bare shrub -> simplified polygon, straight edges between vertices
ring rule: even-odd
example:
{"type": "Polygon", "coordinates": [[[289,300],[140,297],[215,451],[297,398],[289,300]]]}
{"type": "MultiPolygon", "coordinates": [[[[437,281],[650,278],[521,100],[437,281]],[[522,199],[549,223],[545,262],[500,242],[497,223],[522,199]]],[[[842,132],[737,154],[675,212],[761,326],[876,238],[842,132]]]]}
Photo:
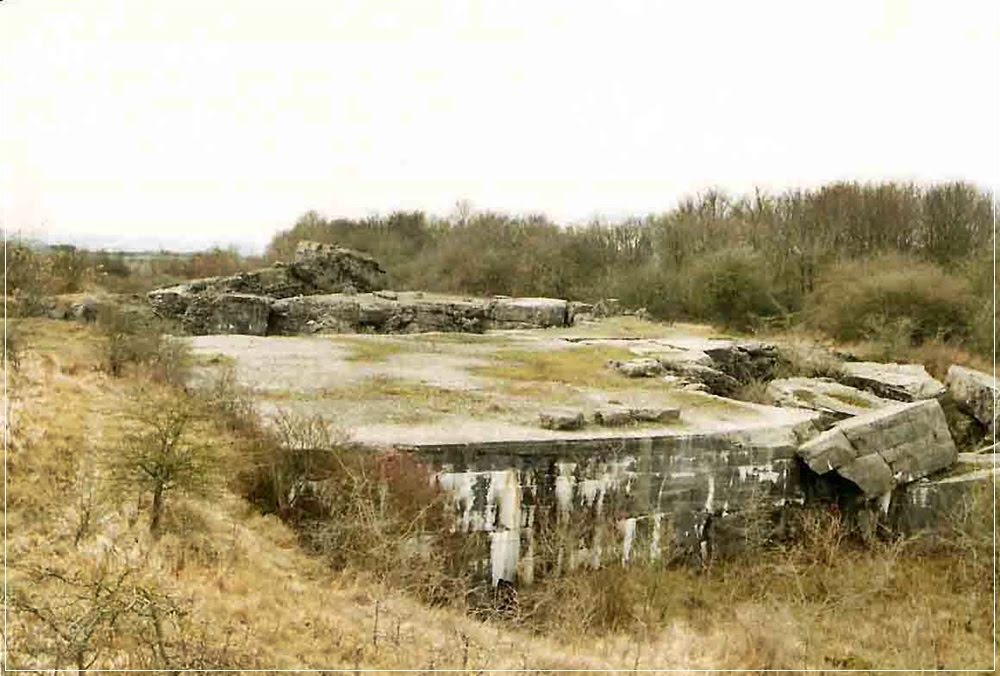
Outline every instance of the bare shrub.
{"type": "Polygon", "coordinates": [[[99,309],[97,325],[103,339],[103,367],[111,376],[121,377],[129,365],[148,364],[154,361],[159,353],[161,345],[161,335],[155,323],[133,311],[105,305],[99,309]]]}
{"type": "Polygon", "coordinates": [[[72,667],[81,673],[97,665],[99,660],[107,661],[122,647],[147,647],[153,653],[155,666],[162,668],[170,664],[163,623],[180,612],[180,605],[154,582],[133,567],[108,559],[98,564],[70,568],[58,565],[32,568],[16,576],[11,600],[13,613],[22,615],[34,638],[23,646],[25,658],[47,667],[72,667]]]}
{"type": "Polygon", "coordinates": [[[105,463],[110,481],[127,490],[152,496],[149,515],[149,529],[154,538],[160,537],[167,497],[174,492],[201,495],[207,494],[217,487],[224,458],[219,448],[213,448],[197,441],[196,425],[200,418],[195,401],[169,390],[165,392],[138,392],[130,408],[125,414],[129,428],[124,435],[120,445],[106,451],[105,463]]]}

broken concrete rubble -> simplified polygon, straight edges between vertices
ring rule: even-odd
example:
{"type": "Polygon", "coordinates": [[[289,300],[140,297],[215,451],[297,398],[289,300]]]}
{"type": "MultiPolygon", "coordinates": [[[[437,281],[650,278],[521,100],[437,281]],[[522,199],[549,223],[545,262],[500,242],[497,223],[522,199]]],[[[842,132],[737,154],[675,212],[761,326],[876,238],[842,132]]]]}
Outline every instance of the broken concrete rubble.
{"type": "Polygon", "coordinates": [[[594,420],[596,424],[607,427],[618,427],[630,424],[635,422],[628,409],[622,406],[612,406],[599,407],[594,413],[594,420]]]}
{"type": "Polygon", "coordinates": [[[865,362],[847,362],[842,365],[842,380],[845,384],[869,391],[880,397],[897,401],[910,402],[939,397],[946,393],[945,386],[928,374],[924,366],[917,364],[908,364],[865,362]]]}
{"type": "Polygon", "coordinates": [[[573,318],[566,300],[542,298],[520,298],[466,299],[384,291],[386,273],[373,258],[356,251],[327,244],[303,241],[298,244],[293,262],[227,277],[208,278],[152,291],[146,296],[157,316],[179,320],[187,332],[197,335],[220,333],[244,333],[255,335],[331,332],[368,332],[393,333],[436,331],[482,332],[486,330],[561,327],[571,325],[573,318]]]}
{"type": "Polygon", "coordinates": [[[539,420],[542,428],[556,430],[572,430],[581,429],[585,424],[585,418],[582,412],[566,410],[549,410],[539,414],[539,420]]]}
{"type": "Polygon", "coordinates": [[[594,413],[594,420],[596,424],[607,427],[618,427],[638,423],[660,423],[676,421],[680,416],[680,408],[664,407],[635,407],[622,405],[610,404],[599,408],[594,413]]]}
{"type": "Polygon", "coordinates": [[[708,391],[719,396],[734,396],[742,385],[757,381],[765,381],[773,378],[777,367],[782,361],[776,346],[757,342],[741,342],[729,340],[685,340],[675,343],[665,340],[649,340],[630,346],[630,350],[639,356],[635,359],[609,362],[609,366],[628,377],[655,377],[666,373],[677,377],[682,381],[681,386],[690,384],[701,385],[696,389],[708,391]]]}
{"type": "MultiPolygon", "coordinates": [[[[362,290],[369,292],[384,287],[386,274],[374,259],[357,251],[315,242],[300,242],[296,249],[294,261],[287,264],[279,263],[267,268],[225,277],[207,278],[149,292],[147,298],[155,313],[162,318],[178,319],[187,330],[196,335],[216,332],[239,333],[246,322],[219,321],[219,317],[240,316],[243,309],[252,304],[260,308],[272,300],[304,295],[362,290]],[[234,302],[241,307],[223,308],[226,302],[234,302]],[[251,296],[258,297],[257,301],[247,300],[251,296]],[[227,329],[231,323],[234,329],[227,329]]],[[[260,335],[258,318],[255,314],[252,330],[255,335],[260,335]]],[[[266,318],[263,324],[266,333],[266,318]]]]}
{"type": "Polygon", "coordinates": [[[633,378],[648,377],[654,377],[663,373],[664,369],[663,365],[656,359],[650,358],[641,358],[625,361],[612,361],[609,365],[627,377],[633,378]]]}
{"type": "Polygon", "coordinates": [[[769,383],[766,391],[772,402],[777,406],[804,408],[818,411],[823,414],[822,427],[826,428],[841,420],[892,404],[893,402],[855,388],[841,384],[830,378],[796,378],[775,379],[769,383]]]}
{"type": "Polygon", "coordinates": [[[481,333],[487,330],[560,327],[568,325],[567,302],[559,299],[527,298],[505,299],[467,299],[402,292],[398,292],[393,299],[374,294],[305,296],[278,300],[273,303],[269,333],[284,335],[332,332],[384,333],[459,332],[481,333]]]}
{"type": "Polygon", "coordinates": [[[706,349],[705,353],[712,359],[715,367],[741,383],[747,383],[753,381],[765,381],[774,378],[775,371],[781,360],[777,346],[759,342],[738,342],[728,345],[706,349]]]}
{"type": "Polygon", "coordinates": [[[951,365],[946,376],[946,386],[959,406],[971,415],[986,428],[987,434],[991,435],[996,426],[997,412],[995,408],[998,389],[997,381],[992,375],[968,368],[956,365],[951,365]]]}
{"type": "Polygon", "coordinates": [[[993,466],[935,480],[925,479],[909,484],[894,493],[889,514],[889,522],[899,531],[911,534],[919,532],[946,532],[950,529],[968,527],[968,519],[981,518],[981,513],[990,510],[999,470],[993,466]],[[980,503],[982,511],[977,515],[976,504],[980,503]]]}
{"type": "Polygon", "coordinates": [[[867,499],[881,496],[898,485],[909,483],[950,466],[957,460],[957,450],[948,430],[943,410],[936,400],[931,399],[912,403],[892,405],[842,421],[829,430],[801,445],[797,453],[810,469],[821,475],[833,472],[857,485],[867,499]]]}
{"type": "Polygon", "coordinates": [[[183,328],[193,334],[238,334],[262,336],[267,334],[270,305],[269,299],[257,295],[233,293],[220,293],[194,296],[189,302],[181,318],[183,328]]]}

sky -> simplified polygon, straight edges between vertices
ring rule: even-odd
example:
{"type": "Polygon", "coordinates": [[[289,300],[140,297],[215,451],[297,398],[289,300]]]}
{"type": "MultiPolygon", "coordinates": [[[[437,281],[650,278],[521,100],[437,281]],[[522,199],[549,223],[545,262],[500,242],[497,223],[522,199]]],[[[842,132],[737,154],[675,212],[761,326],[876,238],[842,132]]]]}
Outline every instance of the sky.
{"type": "Polygon", "coordinates": [[[969,180],[989,189],[1000,184],[1000,3],[995,0],[934,2],[737,2],[437,1],[85,0],[6,0],[0,3],[0,214],[6,232],[58,241],[136,248],[188,249],[220,244],[256,251],[310,208],[329,216],[357,217],[408,208],[446,216],[460,199],[477,209],[544,213],[563,223],[668,210],[681,197],[714,187],[736,192],[813,186],[833,180],[969,180]]]}

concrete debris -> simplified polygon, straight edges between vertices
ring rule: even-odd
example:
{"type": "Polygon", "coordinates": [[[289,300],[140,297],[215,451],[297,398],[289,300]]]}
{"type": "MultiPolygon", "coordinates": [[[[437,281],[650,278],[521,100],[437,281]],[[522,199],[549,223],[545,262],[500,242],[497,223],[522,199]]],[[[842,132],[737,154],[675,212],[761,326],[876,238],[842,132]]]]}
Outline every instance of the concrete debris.
{"type": "MultiPolygon", "coordinates": [[[[179,319],[189,332],[198,335],[213,333],[232,323],[235,328],[230,333],[239,332],[243,322],[215,321],[220,315],[241,315],[241,308],[223,309],[218,308],[229,299],[244,307],[249,303],[247,296],[259,297],[253,303],[259,307],[276,299],[337,292],[372,291],[380,289],[385,285],[386,273],[373,258],[359,252],[327,244],[303,241],[298,244],[293,263],[279,263],[267,268],[225,277],[206,278],[148,292],[147,298],[155,313],[162,318],[179,319]],[[209,323],[200,323],[204,317],[209,323]]],[[[259,330],[255,321],[253,330],[259,330]]]]}
{"type": "Polygon", "coordinates": [[[768,396],[775,405],[785,407],[805,408],[818,411],[823,414],[820,424],[822,428],[827,428],[844,419],[895,403],[864,391],[842,384],[828,378],[796,378],[775,379],[769,383],[766,390],[768,396]]]}
{"type": "Polygon", "coordinates": [[[617,427],[639,423],[664,423],[678,420],[680,416],[680,408],[644,407],[634,407],[610,404],[599,408],[594,413],[594,422],[599,425],[607,427],[617,427]]]}
{"type": "Polygon", "coordinates": [[[374,294],[359,294],[352,296],[337,294],[298,297],[274,301],[272,308],[271,333],[283,335],[294,335],[304,333],[413,333],[437,331],[482,333],[486,330],[540,328],[567,325],[567,302],[559,299],[526,298],[510,299],[469,299],[400,292],[392,299],[374,294]]]}
{"type": "Polygon", "coordinates": [[[566,410],[550,410],[539,413],[539,421],[542,428],[556,430],[572,430],[581,429],[585,424],[585,418],[582,412],[566,410]]]}
{"type": "Polygon", "coordinates": [[[945,383],[952,396],[962,409],[971,415],[986,428],[987,434],[991,435],[996,426],[997,414],[995,407],[998,390],[997,381],[992,375],[979,371],[956,365],[951,365],[947,373],[945,383]]]}
{"type": "Polygon", "coordinates": [[[146,296],[155,313],[162,318],[178,319],[188,332],[197,335],[220,333],[248,333],[252,335],[313,333],[318,332],[377,332],[384,333],[438,331],[481,332],[491,329],[526,329],[568,326],[572,320],[567,301],[547,298],[522,298],[464,299],[443,297],[425,298],[423,294],[385,291],[386,273],[374,259],[362,253],[328,244],[304,241],[298,244],[293,262],[227,277],[207,278],[152,291],[146,296]],[[223,307],[233,302],[234,308],[223,307]]]}
{"type": "Polygon", "coordinates": [[[185,330],[195,335],[223,334],[266,335],[271,301],[264,297],[250,294],[222,293],[196,296],[189,301],[181,318],[181,323],[185,330]]]}
{"type": "Polygon", "coordinates": [[[858,486],[867,498],[879,497],[896,486],[911,482],[951,466],[957,460],[957,450],[950,435],[943,410],[935,399],[888,406],[843,421],[800,446],[797,455],[818,475],[834,472],[858,486]]]}
{"type": "Polygon", "coordinates": [[[731,397],[735,395],[741,386],[740,382],[731,376],[715,368],[689,362],[674,362],[668,361],[662,363],[667,372],[680,377],[691,383],[700,385],[699,391],[707,391],[718,396],[731,397]]]}
{"type": "Polygon", "coordinates": [[[607,427],[615,427],[624,426],[635,422],[628,408],[621,406],[605,406],[594,411],[594,422],[599,425],[607,427]]]}
{"type": "Polygon", "coordinates": [[[488,304],[488,312],[490,319],[491,329],[512,329],[560,327],[569,325],[568,316],[568,304],[566,300],[546,298],[512,298],[508,299],[500,299],[488,304]]]}
{"type": "Polygon", "coordinates": [[[675,408],[640,407],[636,408],[629,408],[628,412],[631,418],[638,422],[667,422],[679,420],[680,414],[680,408],[675,408]]]}
{"type": "Polygon", "coordinates": [[[910,402],[940,397],[946,392],[945,386],[929,375],[921,364],[908,364],[865,362],[847,362],[842,365],[842,380],[845,384],[869,391],[882,398],[906,402],[910,402]]]}
{"type": "Polygon", "coordinates": [[[629,378],[652,377],[660,375],[664,372],[664,367],[657,359],[649,358],[641,358],[627,361],[614,361],[610,362],[610,366],[629,378]]]}

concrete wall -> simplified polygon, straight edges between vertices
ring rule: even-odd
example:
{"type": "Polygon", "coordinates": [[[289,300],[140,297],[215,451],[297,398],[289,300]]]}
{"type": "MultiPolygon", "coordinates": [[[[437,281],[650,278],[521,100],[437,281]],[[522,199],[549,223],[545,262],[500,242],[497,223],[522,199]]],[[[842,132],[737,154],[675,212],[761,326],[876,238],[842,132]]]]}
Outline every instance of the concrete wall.
{"type": "Polygon", "coordinates": [[[809,423],[800,423],[753,433],[732,433],[597,440],[592,439],[423,446],[410,449],[437,470],[440,484],[453,497],[457,530],[488,533],[490,541],[489,568],[492,579],[530,584],[540,566],[573,566],[613,560],[627,561],[700,551],[709,545],[705,528],[709,521],[736,513],[757,501],[774,507],[803,500],[794,453],[801,439],[815,432],[809,423]],[[551,552],[557,533],[570,536],[559,541],[557,553],[551,552]],[[548,556],[538,556],[544,546],[548,556]]]}

